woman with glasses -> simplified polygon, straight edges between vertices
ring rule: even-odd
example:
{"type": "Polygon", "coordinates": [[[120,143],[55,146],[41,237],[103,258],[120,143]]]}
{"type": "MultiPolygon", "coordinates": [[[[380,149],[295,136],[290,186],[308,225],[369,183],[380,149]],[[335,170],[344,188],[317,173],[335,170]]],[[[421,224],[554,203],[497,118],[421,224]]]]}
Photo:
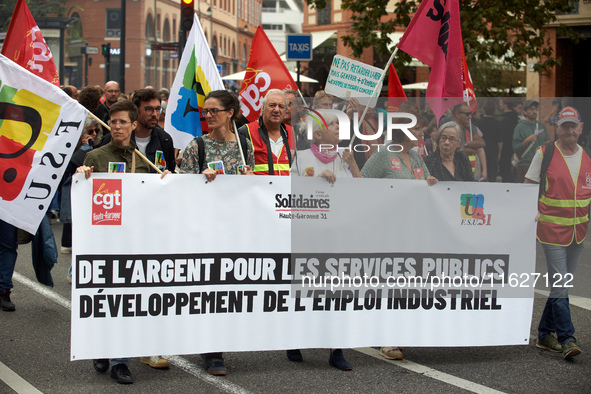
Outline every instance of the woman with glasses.
{"type": "MultiPolygon", "coordinates": [[[[180,168],[180,173],[201,174],[205,175],[210,182],[214,180],[218,174],[246,174],[253,175],[254,157],[251,144],[243,141],[239,147],[236,134],[234,134],[232,122],[237,120],[240,114],[240,106],[237,96],[224,90],[211,91],[205,98],[202,113],[210,130],[209,134],[198,137],[191,141],[184,151],[180,168]],[[246,166],[243,166],[240,150],[242,146],[246,166]],[[201,150],[205,157],[200,157],[201,150]]],[[[227,374],[227,369],[224,364],[222,352],[201,354],[209,375],[223,376],[227,374]]]]}
{"type": "Polygon", "coordinates": [[[460,148],[460,128],[455,122],[447,122],[440,126],[436,135],[435,139],[438,149],[429,156],[425,157],[424,161],[431,174],[440,181],[472,181],[474,180],[470,162],[466,154],[460,148]]]}
{"type": "Polygon", "coordinates": [[[198,137],[191,141],[184,151],[180,168],[180,173],[205,174],[208,181],[213,181],[218,174],[253,174],[252,169],[254,165],[254,157],[251,144],[242,142],[239,146],[232,122],[238,120],[240,113],[240,106],[237,96],[224,90],[211,91],[205,99],[202,112],[210,131],[209,134],[198,137]],[[245,167],[242,162],[241,148],[246,162],[245,167]],[[200,157],[201,150],[204,157],[200,157]]]}

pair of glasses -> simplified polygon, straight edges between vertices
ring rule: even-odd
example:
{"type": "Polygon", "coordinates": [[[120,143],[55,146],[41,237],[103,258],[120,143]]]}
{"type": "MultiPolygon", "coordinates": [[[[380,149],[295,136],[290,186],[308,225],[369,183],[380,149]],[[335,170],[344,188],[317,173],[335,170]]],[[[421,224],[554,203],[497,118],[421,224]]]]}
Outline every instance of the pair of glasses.
{"type": "Polygon", "coordinates": [[[99,134],[97,133],[101,130],[94,128],[89,130],[88,129],[87,134],[99,134]]]}
{"type": "Polygon", "coordinates": [[[158,114],[159,113],[162,111],[162,107],[158,106],[159,107],[155,107],[145,106],[147,107],[143,107],[143,110],[148,114],[152,114],[155,110],[158,114]]]}
{"type": "Polygon", "coordinates": [[[446,140],[450,142],[450,143],[454,143],[458,141],[458,139],[452,136],[449,137],[445,135],[441,135],[440,140],[441,142],[445,142],[446,140]]]}
{"type": "Polygon", "coordinates": [[[203,116],[207,116],[209,114],[213,115],[211,116],[215,116],[221,111],[228,111],[228,109],[220,109],[214,108],[208,109],[204,108],[202,111],[203,116]]]}
{"type": "Polygon", "coordinates": [[[116,119],[116,120],[109,121],[111,125],[115,125],[120,124],[118,125],[124,126],[130,123],[129,121],[125,120],[120,120],[116,119]]]}
{"type": "Polygon", "coordinates": [[[120,90],[107,90],[106,92],[110,94],[113,94],[120,93],[120,90]]]}

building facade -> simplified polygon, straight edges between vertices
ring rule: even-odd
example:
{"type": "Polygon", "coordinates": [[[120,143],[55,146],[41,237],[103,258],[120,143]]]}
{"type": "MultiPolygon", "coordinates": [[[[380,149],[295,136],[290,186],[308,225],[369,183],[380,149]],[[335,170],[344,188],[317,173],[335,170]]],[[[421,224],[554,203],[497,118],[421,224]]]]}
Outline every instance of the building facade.
{"type": "MultiPolygon", "coordinates": [[[[156,89],[168,88],[172,85],[179,63],[178,51],[162,50],[164,44],[178,44],[180,25],[180,0],[126,0],[125,91],[128,92],[150,85],[156,89]]],[[[69,16],[79,19],[69,32],[66,44],[66,73],[65,84],[71,84],[80,88],[86,84],[103,86],[107,80],[121,81],[120,68],[121,50],[120,41],[122,21],[121,0],[77,0],[71,2],[72,7],[69,16]],[[100,51],[102,44],[111,43],[111,54],[110,71],[107,76],[105,58],[100,51]],[[83,55],[81,52],[86,45],[99,48],[99,53],[95,55],[83,55]],[[86,68],[86,56],[91,60],[86,68]]],[[[204,33],[223,76],[244,69],[247,62],[253,35],[257,26],[261,23],[262,0],[205,0],[195,2],[195,11],[201,23],[204,33]]]]}

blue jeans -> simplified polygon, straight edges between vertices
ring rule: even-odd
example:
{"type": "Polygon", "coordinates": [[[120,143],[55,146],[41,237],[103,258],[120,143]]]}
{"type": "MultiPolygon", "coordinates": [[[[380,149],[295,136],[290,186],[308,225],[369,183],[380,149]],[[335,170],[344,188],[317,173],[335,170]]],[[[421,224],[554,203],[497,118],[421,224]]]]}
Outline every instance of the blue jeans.
{"type": "Polygon", "coordinates": [[[128,366],[129,366],[129,359],[127,358],[115,358],[110,360],[111,367],[112,367],[119,364],[124,364],[128,366]]]}
{"type": "Polygon", "coordinates": [[[538,338],[542,339],[548,336],[551,332],[555,332],[559,342],[563,345],[569,341],[576,340],[574,336],[575,329],[572,323],[569,305],[568,292],[568,287],[563,286],[570,280],[568,285],[572,285],[572,275],[575,273],[583,247],[584,241],[579,244],[574,241],[567,247],[544,244],[542,244],[546,260],[548,273],[548,279],[551,285],[551,290],[540,321],[538,329],[538,338]]]}
{"type": "Polygon", "coordinates": [[[17,258],[18,239],[17,234],[17,228],[1,220],[0,221],[0,291],[5,290],[9,290],[13,288],[12,278],[17,258]]]}

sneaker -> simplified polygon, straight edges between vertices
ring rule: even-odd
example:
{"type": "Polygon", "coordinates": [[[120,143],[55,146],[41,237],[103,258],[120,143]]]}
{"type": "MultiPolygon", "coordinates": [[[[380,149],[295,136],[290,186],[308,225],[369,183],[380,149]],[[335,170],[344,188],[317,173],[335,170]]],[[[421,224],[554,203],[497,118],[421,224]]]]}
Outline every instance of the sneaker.
{"type": "Polygon", "coordinates": [[[11,301],[10,297],[11,291],[9,290],[2,290],[4,291],[0,291],[0,309],[4,311],[15,311],[15,306],[11,301]]]}
{"type": "Polygon", "coordinates": [[[223,361],[217,360],[219,361],[214,361],[208,366],[207,371],[210,375],[221,376],[225,376],[227,373],[227,369],[224,364],[223,361]]]}
{"type": "Polygon", "coordinates": [[[127,365],[123,363],[114,365],[111,369],[111,377],[121,384],[133,384],[133,379],[127,365]]]}
{"type": "Polygon", "coordinates": [[[580,349],[575,341],[571,340],[566,343],[562,348],[563,358],[565,359],[569,359],[580,354],[581,350],[580,349]]]}
{"type": "Polygon", "coordinates": [[[399,360],[403,359],[403,355],[400,347],[382,347],[380,350],[380,355],[381,355],[387,359],[393,360],[395,359],[399,360]]]}
{"type": "Polygon", "coordinates": [[[153,368],[162,369],[168,369],[169,365],[168,361],[161,356],[151,356],[149,357],[142,357],[141,356],[140,361],[142,364],[146,364],[153,368]]]}
{"type": "Polygon", "coordinates": [[[287,357],[290,361],[297,362],[302,362],[303,360],[303,358],[300,350],[298,349],[293,349],[291,350],[286,350],[286,353],[287,357]]]}
{"type": "Polygon", "coordinates": [[[61,254],[71,254],[72,252],[72,247],[67,247],[61,246],[60,250],[61,254]]]}
{"type": "Polygon", "coordinates": [[[563,350],[562,346],[560,344],[557,339],[554,335],[549,335],[545,337],[545,338],[537,340],[536,347],[554,352],[562,352],[563,350]]]}

